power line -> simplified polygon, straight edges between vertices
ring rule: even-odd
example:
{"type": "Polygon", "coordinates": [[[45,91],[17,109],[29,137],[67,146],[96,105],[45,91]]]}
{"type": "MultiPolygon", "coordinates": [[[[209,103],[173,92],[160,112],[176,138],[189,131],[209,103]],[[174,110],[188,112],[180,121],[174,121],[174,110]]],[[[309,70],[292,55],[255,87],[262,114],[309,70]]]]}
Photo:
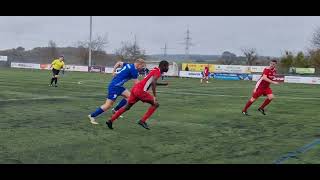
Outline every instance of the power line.
{"type": "Polygon", "coordinates": [[[195,45],[191,42],[192,38],[190,36],[190,31],[188,27],[187,29],[185,41],[185,58],[188,59],[189,59],[190,49],[191,46],[193,46],[195,45]]]}
{"type": "Polygon", "coordinates": [[[167,51],[168,47],[167,48],[167,44],[166,42],[164,48],[160,48],[164,51],[164,57],[168,56],[167,55],[167,51]]]}
{"type": "Polygon", "coordinates": [[[164,48],[161,48],[162,51],[163,49],[163,54],[164,58],[166,58],[168,54],[168,49],[174,49],[172,48],[168,48],[167,43],[165,43],[164,48]]]}

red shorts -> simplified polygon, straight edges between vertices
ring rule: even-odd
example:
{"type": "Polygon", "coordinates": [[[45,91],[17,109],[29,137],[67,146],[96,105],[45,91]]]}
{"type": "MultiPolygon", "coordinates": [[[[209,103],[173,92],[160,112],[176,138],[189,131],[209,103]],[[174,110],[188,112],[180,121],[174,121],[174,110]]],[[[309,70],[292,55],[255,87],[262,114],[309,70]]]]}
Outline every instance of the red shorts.
{"type": "Polygon", "coordinates": [[[263,88],[260,88],[256,89],[255,93],[254,91],[252,97],[256,99],[263,95],[264,96],[266,96],[273,93],[271,89],[272,88],[267,88],[261,89],[263,88]]]}
{"type": "Polygon", "coordinates": [[[131,92],[130,96],[128,100],[128,104],[134,104],[140,100],[141,101],[145,103],[149,103],[154,104],[154,98],[150,93],[143,90],[143,88],[136,87],[132,89],[131,92]]]}

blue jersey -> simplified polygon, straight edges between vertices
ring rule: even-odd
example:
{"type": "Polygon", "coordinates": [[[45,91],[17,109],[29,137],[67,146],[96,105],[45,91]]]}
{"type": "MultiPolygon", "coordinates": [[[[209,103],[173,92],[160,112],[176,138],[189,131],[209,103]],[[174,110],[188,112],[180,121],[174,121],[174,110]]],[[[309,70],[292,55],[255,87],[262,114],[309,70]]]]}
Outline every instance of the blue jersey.
{"type": "Polygon", "coordinates": [[[123,63],[123,67],[122,68],[119,72],[112,80],[109,86],[116,86],[121,87],[125,84],[124,83],[131,79],[137,79],[138,77],[138,71],[135,67],[134,64],[131,64],[123,63]]]}

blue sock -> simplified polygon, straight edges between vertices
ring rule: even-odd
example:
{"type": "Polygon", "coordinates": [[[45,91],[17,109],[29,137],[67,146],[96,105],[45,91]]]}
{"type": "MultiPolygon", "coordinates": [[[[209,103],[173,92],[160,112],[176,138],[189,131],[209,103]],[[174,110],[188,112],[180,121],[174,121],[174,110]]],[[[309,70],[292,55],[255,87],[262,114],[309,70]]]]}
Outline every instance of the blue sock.
{"type": "Polygon", "coordinates": [[[100,107],[98,108],[97,108],[95,112],[91,114],[91,117],[96,117],[104,112],[100,107]]]}
{"type": "Polygon", "coordinates": [[[114,109],[116,111],[117,111],[127,104],[127,100],[126,99],[122,99],[114,109]]]}

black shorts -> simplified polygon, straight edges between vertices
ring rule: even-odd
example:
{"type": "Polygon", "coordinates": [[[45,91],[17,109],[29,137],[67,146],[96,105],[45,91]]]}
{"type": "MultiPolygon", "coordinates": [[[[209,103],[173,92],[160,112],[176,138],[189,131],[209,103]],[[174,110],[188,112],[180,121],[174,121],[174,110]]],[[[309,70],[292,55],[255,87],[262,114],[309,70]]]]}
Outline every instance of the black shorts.
{"type": "Polygon", "coordinates": [[[53,76],[58,75],[59,75],[60,70],[57,70],[53,68],[52,70],[53,74],[53,76]]]}

